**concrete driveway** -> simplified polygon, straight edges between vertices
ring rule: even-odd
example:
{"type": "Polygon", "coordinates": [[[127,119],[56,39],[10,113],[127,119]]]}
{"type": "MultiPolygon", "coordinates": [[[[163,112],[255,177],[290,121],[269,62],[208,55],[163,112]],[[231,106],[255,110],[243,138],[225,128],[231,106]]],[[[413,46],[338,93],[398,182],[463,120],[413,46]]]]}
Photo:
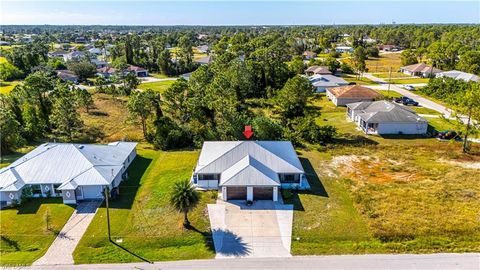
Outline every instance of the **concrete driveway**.
{"type": "Polygon", "coordinates": [[[99,206],[101,205],[102,201],[83,201],[78,204],[76,209],[71,216],[47,251],[43,256],[33,263],[34,266],[49,265],[68,265],[74,263],[73,256],[73,252],[92,220],[99,206]]]}
{"type": "Polygon", "coordinates": [[[285,205],[279,202],[267,201],[255,201],[252,206],[247,206],[244,201],[232,201],[226,202],[218,200],[217,204],[212,204],[208,205],[208,209],[216,254],[216,258],[255,257],[290,257],[291,238],[293,215],[293,205],[285,205]]]}

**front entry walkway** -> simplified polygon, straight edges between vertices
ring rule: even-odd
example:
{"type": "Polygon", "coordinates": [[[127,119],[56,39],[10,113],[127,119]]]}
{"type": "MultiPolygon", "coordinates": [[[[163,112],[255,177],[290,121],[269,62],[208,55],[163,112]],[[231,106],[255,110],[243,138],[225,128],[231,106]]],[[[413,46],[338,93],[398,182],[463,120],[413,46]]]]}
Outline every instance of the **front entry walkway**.
{"type": "Polygon", "coordinates": [[[218,200],[216,204],[208,204],[208,210],[216,254],[216,258],[253,257],[290,257],[291,239],[293,215],[293,205],[285,205],[280,202],[275,202],[268,200],[255,201],[252,206],[247,206],[244,201],[224,201],[218,200]]]}
{"type": "Polygon", "coordinates": [[[79,203],[76,209],[45,254],[39,259],[32,264],[35,265],[62,265],[73,264],[73,253],[76,247],[89,225],[102,201],[85,201],[79,203]]]}

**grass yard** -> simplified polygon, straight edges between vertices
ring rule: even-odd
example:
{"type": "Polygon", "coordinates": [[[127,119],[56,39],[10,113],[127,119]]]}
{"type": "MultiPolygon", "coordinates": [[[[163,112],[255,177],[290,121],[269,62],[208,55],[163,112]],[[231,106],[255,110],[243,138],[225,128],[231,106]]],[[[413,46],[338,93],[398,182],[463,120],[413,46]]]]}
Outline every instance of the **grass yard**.
{"type": "Polygon", "coordinates": [[[416,112],[418,114],[435,115],[442,115],[441,113],[432,109],[426,108],[427,107],[410,106],[409,108],[416,112]]]}
{"type": "Polygon", "coordinates": [[[122,239],[121,245],[123,249],[109,242],[107,238],[106,217],[106,208],[100,208],[97,213],[74,253],[75,263],[100,263],[131,262],[141,260],[125,250],[149,260],[155,261],[197,259],[214,258],[214,251],[209,226],[206,204],[215,202],[216,192],[203,192],[199,206],[188,217],[197,231],[182,229],[183,215],[173,210],[169,202],[169,194],[174,182],[183,179],[189,178],[197,160],[198,151],[180,151],[166,152],[156,151],[145,145],[141,145],[137,148],[138,156],[129,168],[130,179],[122,183],[120,187],[120,198],[111,202],[110,207],[112,234],[114,240],[122,239]]]}
{"type": "Polygon", "coordinates": [[[370,57],[366,62],[366,66],[369,72],[376,73],[387,73],[389,72],[391,67],[392,73],[392,74],[400,69],[401,65],[401,62],[400,53],[391,53],[387,54],[381,54],[379,58],[374,58],[370,57]]]}
{"type": "Polygon", "coordinates": [[[170,78],[168,75],[157,73],[149,73],[149,76],[153,76],[152,77],[161,79],[170,78]]]}
{"type": "MultiPolygon", "coordinates": [[[[404,73],[392,71],[391,76],[391,78],[411,78],[411,76],[404,74],[404,73]]],[[[390,78],[390,76],[389,72],[384,72],[386,73],[375,73],[371,74],[374,75],[376,77],[386,79],[390,78]]]]}
{"type": "Polygon", "coordinates": [[[176,81],[174,80],[164,80],[166,81],[162,81],[147,83],[143,83],[138,86],[138,89],[144,89],[142,90],[151,89],[162,93],[176,81]]]}
{"type": "MultiPolygon", "coordinates": [[[[399,78],[390,80],[391,83],[396,84],[414,84],[427,83],[429,82],[429,78],[419,78],[412,77],[408,78],[399,78]]],[[[384,81],[389,81],[388,79],[384,81]]]]}
{"type": "MultiPolygon", "coordinates": [[[[7,61],[6,57],[2,56],[0,56],[0,64],[8,62],[8,59],[7,61]]],[[[6,46],[0,46],[0,50],[4,50],[4,47],[6,46]]]]}
{"type": "Polygon", "coordinates": [[[73,212],[74,208],[63,203],[61,198],[48,198],[42,199],[36,198],[24,203],[18,207],[0,210],[0,224],[1,228],[0,247],[0,265],[29,265],[39,258],[44,254],[73,212]]]}
{"type": "Polygon", "coordinates": [[[359,85],[376,85],[377,83],[365,77],[363,77],[359,79],[355,78],[355,75],[342,74],[344,75],[340,76],[346,81],[349,82],[353,82],[359,85]]]}
{"type": "MultiPolygon", "coordinates": [[[[294,203],[295,207],[292,240],[292,255],[333,254],[462,252],[480,252],[480,225],[478,221],[478,209],[480,205],[480,188],[477,177],[478,170],[467,168],[470,164],[480,164],[480,156],[461,154],[461,145],[457,142],[440,142],[434,139],[384,138],[377,136],[366,136],[354,129],[354,125],[347,122],[341,113],[325,107],[320,118],[335,115],[329,123],[337,127],[344,136],[336,143],[320,150],[306,149],[300,151],[303,163],[313,191],[295,193],[287,202],[294,203]],[[352,127],[350,134],[345,134],[348,123],[352,127]]],[[[438,126],[444,127],[444,123],[438,126]]]]}
{"type": "Polygon", "coordinates": [[[395,91],[391,90],[390,91],[386,90],[375,90],[378,92],[384,96],[384,97],[389,99],[394,98],[401,97],[402,95],[395,91]]]}
{"type": "Polygon", "coordinates": [[[0,84],[0,94],[8,94],[16,87],[14,86],[18,85],[22,83],[20,81],[16,81],[8,82],[1,81],[0,84]]]}
{"type": "Polygon", "coordinates": [[[127,99],[124,97],[113,97],[107,94],[95,93],[93,97],[95,108],[91,109],[89,113],[85,111],[81,111],[81,117],[84,122],[87,131],[86,138],[82,138],[82,140],[87,141],[110,142],[125,139],[135,141],[139,141],[143,140],[143,134],[140,125],[133,123],[129,119],[128,111],[126,109],[126,105],[127,99]]]}

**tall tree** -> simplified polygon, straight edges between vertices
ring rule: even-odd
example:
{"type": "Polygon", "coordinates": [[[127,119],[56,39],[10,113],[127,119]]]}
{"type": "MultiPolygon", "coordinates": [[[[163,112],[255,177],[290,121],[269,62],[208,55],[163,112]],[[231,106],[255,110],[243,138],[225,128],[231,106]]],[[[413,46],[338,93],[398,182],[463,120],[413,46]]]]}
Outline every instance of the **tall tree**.
{"type": "Polygon", "coordinates": [[[187,179],[176,182],[173,187],[170,198],[170,201],[172,205],[176,210],[184,215],[184,220],[183,224],[185,228],[189,228],[190,222],[188,219],[188,213],[194,209],[199,204],[200,198],[200,194],[195,189],[191,182],[187,179]]]}
{"type": "Polygon", "coordinates": [[[82,126],[83,128],[83,123],[77,110],[78,107],[74,96],[72,92],[67,86],[63,85],[56,88],[53,104],[51,117],[53,129],[54,133],[61,136],[64,136],[71,140],[80,133],[82,126]]]}
{"type": "Polygon", "coordinates": [[[459,114],[463,114],[467,116],[466,122],[464,126],[464,133],[463,152],[468,152],[468,138],[470,134],[474,131],[478,131],[479,128],[477,120],[480,119],[480,84],[475,82],[471,82],[468,89],[463,96],[458,96],[458,100],[457,111],[459,114]]]}
{"type": "Polygon", "coordinates": [[[0,109],[0,131],[1,129],[0,140],[1,154],[10,153],[16,148],[20,146],[25,142],[21,135],[21,130],[20,123],[15,119],[15,115],[8,109],[1,106],[0,109]]]}
{"type": "Polygon", "coordinates": [[[152,116],[155,112],[157,108],[157,104],[159,98],[157,93],[150,89],[143,91],[133,91],[128,101],[127,106],[131,119],[139,119],[142,127],[143,134],[145,139],[147,139],[147,122],[148,118],[152,116]]]}

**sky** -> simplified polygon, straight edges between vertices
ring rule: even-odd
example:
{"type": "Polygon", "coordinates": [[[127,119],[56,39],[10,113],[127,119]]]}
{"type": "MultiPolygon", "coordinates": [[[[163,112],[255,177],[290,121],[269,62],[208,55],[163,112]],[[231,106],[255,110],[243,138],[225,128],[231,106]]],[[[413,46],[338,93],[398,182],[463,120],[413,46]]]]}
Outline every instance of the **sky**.
{"type": "Polygon", "coordinates": [[[480,23],[480,0],[466,1],[415,1],[411,0],[403,1],[357,1],[214,1],[90,1],[44,1],[0,0],[0,24],[19,24],[106,25],[317,25],[350,24],[417,23],[480,23]]]}

